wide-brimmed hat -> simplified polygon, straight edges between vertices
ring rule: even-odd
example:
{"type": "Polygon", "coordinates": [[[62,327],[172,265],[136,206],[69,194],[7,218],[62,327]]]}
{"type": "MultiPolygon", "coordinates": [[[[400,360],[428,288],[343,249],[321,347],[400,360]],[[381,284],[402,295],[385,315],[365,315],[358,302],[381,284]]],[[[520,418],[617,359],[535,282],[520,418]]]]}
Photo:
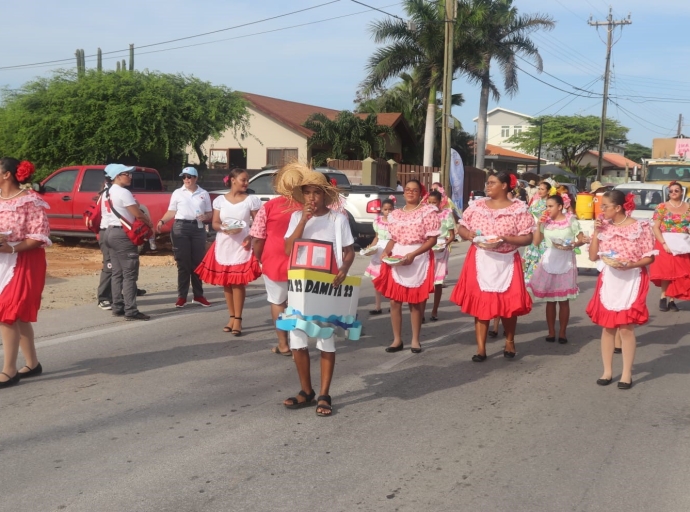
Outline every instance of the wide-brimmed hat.
{"type": "Polygon", "coordinates": [[[310,168],[296,162],[292,162],[282,167],[274,177],[273,184],[276,193],[292,200],[292,197],[294,188],[299,186],[300,181],[301,182],[303,173],[310,168]]]}
{"type": "Polygon", "coordinates": [[[317,172],[305,167],[305,169],[302,173],[302,177],[298,185],[294,186],[292,192],[293,199],[301,204],[305,204],[305,202],[302,188],[306,186],[315,186],[324,190],[324,200],[325,206],[329,206],[333,204],[337,204],[339,200],[339,194],[338,189],[329,182],[324,174],[320,172],[317,172]]]}
{"type": "Polygon", "coordinates": [[[598,192],[596,191],[602,188],[606,188],[602,185],[602,183],[598,181],[595,181],[590,184],[590,192],[593,193],[598,192]]]}

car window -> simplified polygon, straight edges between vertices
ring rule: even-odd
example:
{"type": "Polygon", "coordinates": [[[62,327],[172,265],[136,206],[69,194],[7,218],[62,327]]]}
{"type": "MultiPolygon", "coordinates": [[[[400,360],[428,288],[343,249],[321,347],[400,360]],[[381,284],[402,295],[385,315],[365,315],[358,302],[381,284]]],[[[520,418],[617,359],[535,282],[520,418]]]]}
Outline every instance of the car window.
{"type": "Polygon", "coordinates": [[[249,183],[249,188],[253,190],[255,194],[275,194],[273,187],[273,180],[274,174],[268,174],[266,175],[262,175],[255,178],[249,183]]]}
{"type": "Polygon", "coordinates": [[[79,171],[75,169],[73,170],[65,170],[54,176],[44,183],[44,188],[46,192],[72,192],[79,171]]]}
{"type": "Polygon", "coordinates": [[[351,185],[346,175],[337,173],[324,173],[328,180],[335,179],[336,183],[336,186],[340,187],[343,186],[347,187],[351,185]]]}
{"type": "Polygon", "coordinates": [[[163,191],[162,183],[159,177],[156,173],[152,172],[144,172],[145,186],[145,191],[163,191]]]}
{"type": "Polygon", "coordinates": [[[80,192],[100,192],[103,188],[105,180],[105,175],[103,169],[87,169],[84,174],[80,188],[80,192]]]}
{"type": "Polygon", "coordinates": [[[629,189],[619,188],[619,190],[625,194],[632,193],[635,204],[635,209],[643,211],[654,211],[659,204],[664,201],[663,196],[663,192],[660,190],[629,189]]]}

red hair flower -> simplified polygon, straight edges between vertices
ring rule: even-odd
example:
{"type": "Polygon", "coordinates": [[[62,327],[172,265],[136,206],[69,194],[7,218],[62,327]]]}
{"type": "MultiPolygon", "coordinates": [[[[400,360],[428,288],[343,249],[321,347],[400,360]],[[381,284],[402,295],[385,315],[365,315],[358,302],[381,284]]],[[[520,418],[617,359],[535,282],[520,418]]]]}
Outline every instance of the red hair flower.
{"type": "Polygon", "coordinates": [[[17,168],[16,172],[15,177],[19,183],[23,183],[27,181],[34,173],[35,169],[34,165],[30,162],[25,160],[20,162],[17,168]]]}
{"type": "Polygon", "coordinates": [[[511,190],[517,188],[518,184],[517,177],[511,173],[509,181],[510,187],[511,190]]]}
{"type": "Polygon", "coordinates": [[[635,197],[636,196],[632,193],[628,193],[626,196],[625,202],[623,206],[624,210],[628,216],[632,211],[634,211],[636,207],[634,199],[635,197]]]}

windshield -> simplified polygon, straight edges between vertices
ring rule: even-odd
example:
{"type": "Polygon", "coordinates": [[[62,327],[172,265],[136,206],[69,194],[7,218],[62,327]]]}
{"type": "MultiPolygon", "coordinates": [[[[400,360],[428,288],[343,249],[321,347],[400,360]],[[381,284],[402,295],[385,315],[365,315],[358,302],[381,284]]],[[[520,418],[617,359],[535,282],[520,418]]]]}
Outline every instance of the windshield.
{"type": "Polygon", "coordinates": [[[629,188],[622,188],[618,187],[615,189],[619,190],[625,194],[634,193],[635,208],[636,210],[649,211],[654,211],[659,204],[665,200],[660,190],[650,190],[629,188]]]}
{"type": "Polygon", "coordinates": [[[682,181],[690,181],[690,162],[686,162],[688,163],[665,165],[649,165],[647,173],[646,181],[671,181],[675,180],[682,181]]]}

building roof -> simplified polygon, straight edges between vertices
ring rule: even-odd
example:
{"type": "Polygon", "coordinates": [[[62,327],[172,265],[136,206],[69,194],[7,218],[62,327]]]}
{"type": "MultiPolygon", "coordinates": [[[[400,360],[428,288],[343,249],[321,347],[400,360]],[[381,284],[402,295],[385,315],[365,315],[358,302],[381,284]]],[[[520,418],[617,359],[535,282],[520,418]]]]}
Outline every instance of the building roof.
{"type": "MultiPolygon", "coordinates": [[[[522,153],[491,144],[486,144],[485,156],[489,158],[504,160],[510,159],[523,161],[527,163],[532,163],[536,164],[538,159],[534,156],[522,153]]],[[[543,158],[542,161],[546,161],[543,158]]]]}
{"type": "MultiPolygon", "coordinates": [[[[636,166],[640,167],[640,164],[627,158],[620,154],[614,153],[606,153],[606,151],[603,155],[603,160],[611,166],[620,169],[624,169],[627,163],[628,169],[632,169],[636,166]]],[[[587,152],[598,159],[600,153],[597,151],[591,150],[587,152]]]]}
{"type": "MultiPolygon", "coordinates": [[[[532,116],[514,111],[510,110],[501,107],[497,107],[487,112],[487,117],[491,116],[494,113],[500,111],[515,115],[526,118],[527,119],[532,119],[532,116]]],[[[476,117],[472,120],[475,122],[479,119],[476,117]]]]}
{"type": "MultiPolygon", "coordinates": [[[[302,125],[313,113],[321,113],[333,121],[340,111],[333,109],[295,102],[249,93],[242,93],[243,97],[250,103],[253,108],[283,124],[306,137],[309,137],[315,133],[302,125]]],[[[404,128],[401,132],[398,128],[399,134],[404,134],[407,143],[413,139],[410,129],[401,113],[382,113],[377,115],[377,121],[379,125],[389,126],[394,129],[401,124],[404,128]]],[[[366,118],[369,114],[356,114],[362,118],[366,118]]]]}

